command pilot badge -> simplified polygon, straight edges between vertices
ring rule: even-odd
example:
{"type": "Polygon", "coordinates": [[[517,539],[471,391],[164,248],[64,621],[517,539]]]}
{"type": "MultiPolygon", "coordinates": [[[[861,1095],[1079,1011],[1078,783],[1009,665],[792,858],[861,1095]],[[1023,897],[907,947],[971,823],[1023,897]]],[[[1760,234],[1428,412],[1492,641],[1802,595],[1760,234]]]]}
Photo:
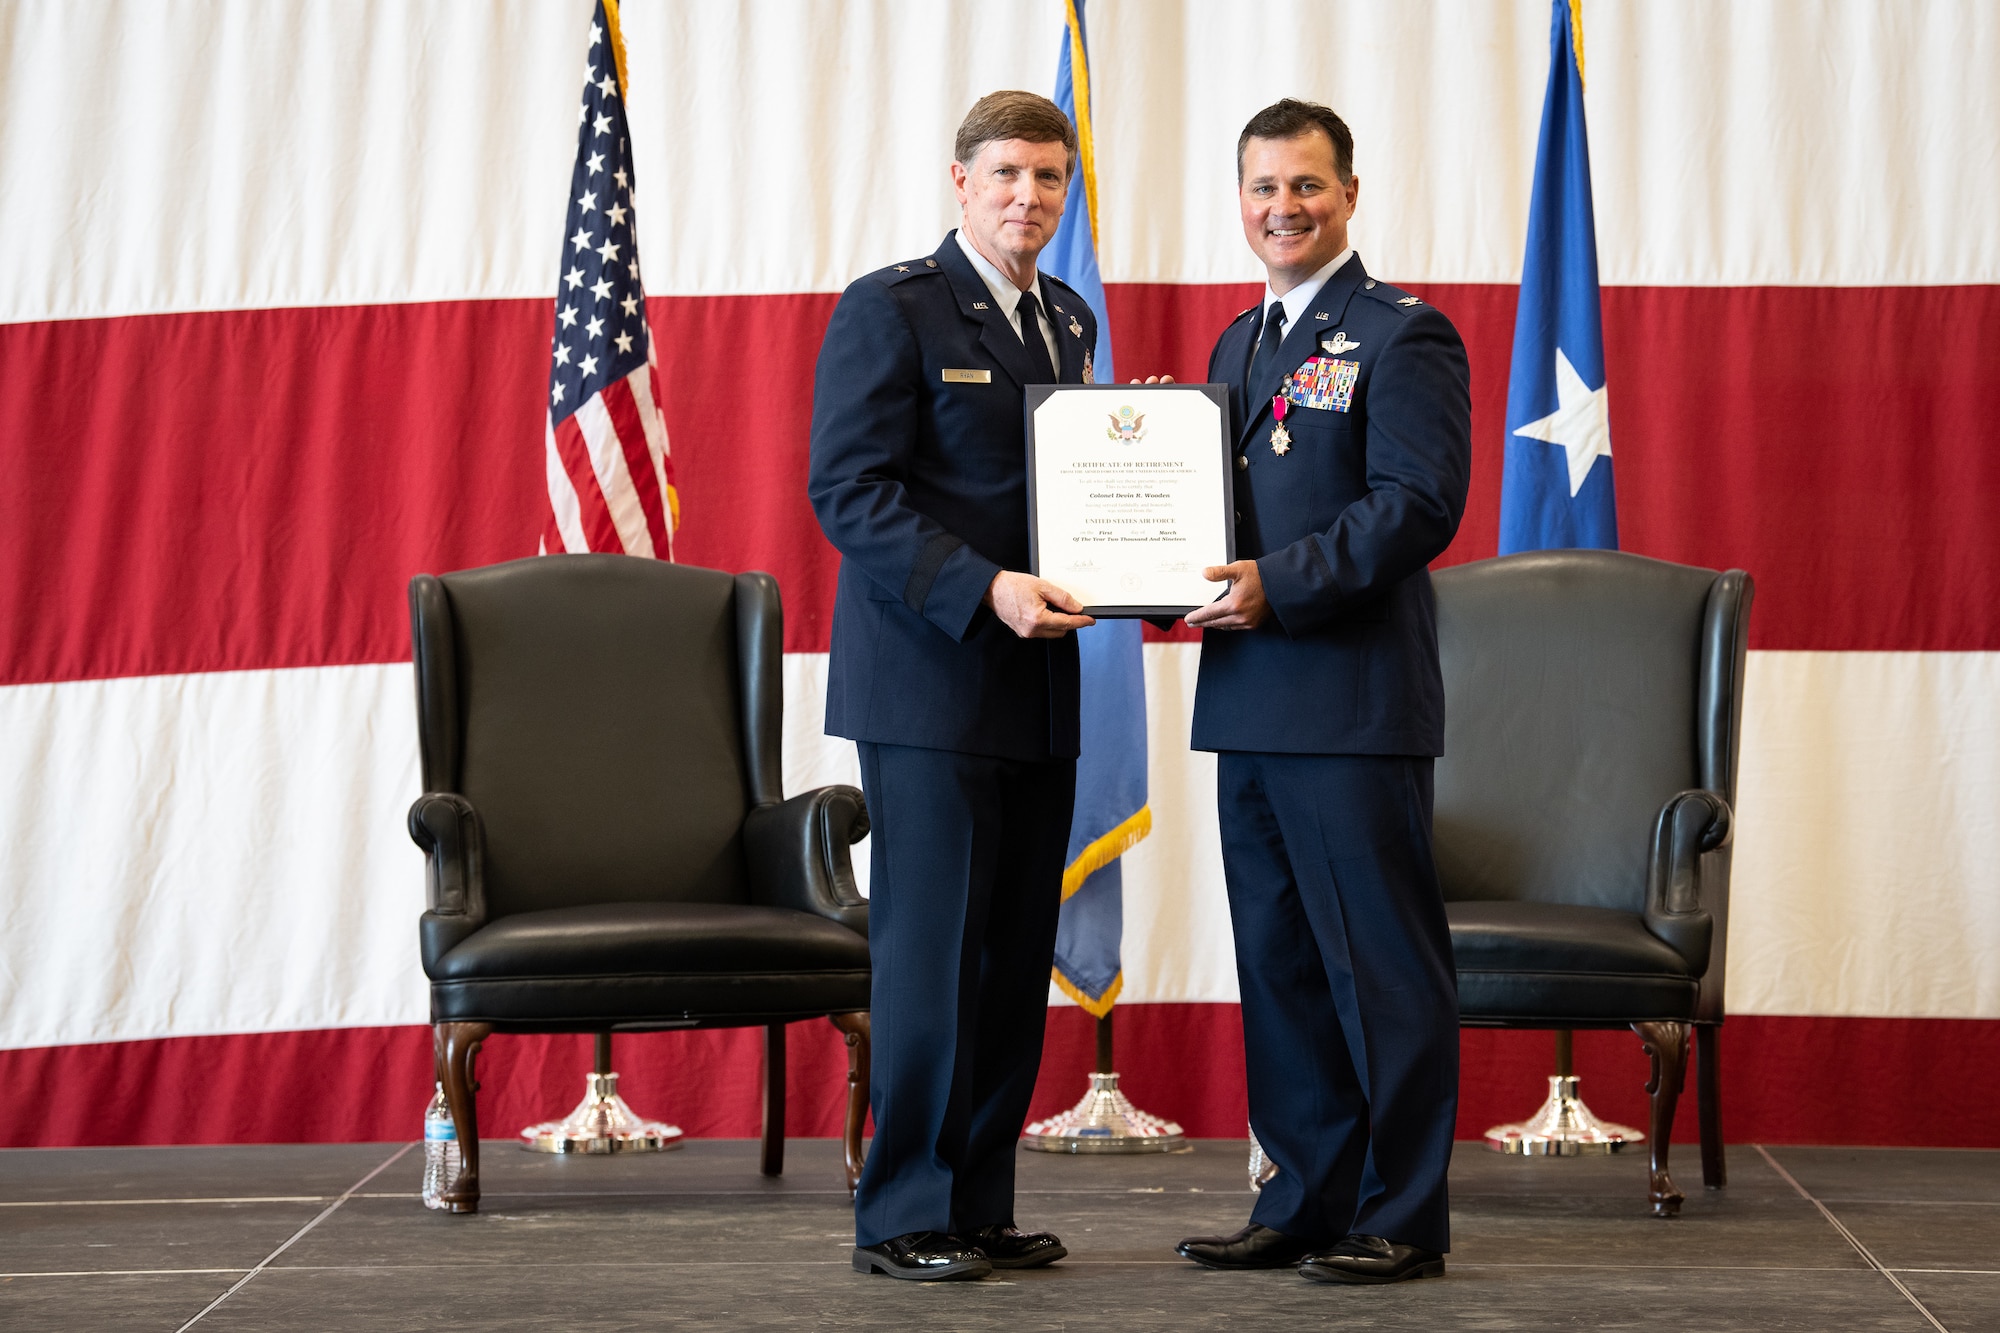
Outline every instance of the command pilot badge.
{"type": "Polygon", "coordinates": [[[1322,350],[1329,354],[1337,356],[1346,352],[1357,349],[1361,344],[1348,339],[1344,331],[1337,331],[1329,338],[1322,338],[1321,343],[1322,350]]]}
{"type": "Polygon", "coordinates": [[[1068,326],[1069,330],[1073,336],[1080,337],[1083,331],[1083,327],[1078,319],[1072,316],[1068,326]]]}

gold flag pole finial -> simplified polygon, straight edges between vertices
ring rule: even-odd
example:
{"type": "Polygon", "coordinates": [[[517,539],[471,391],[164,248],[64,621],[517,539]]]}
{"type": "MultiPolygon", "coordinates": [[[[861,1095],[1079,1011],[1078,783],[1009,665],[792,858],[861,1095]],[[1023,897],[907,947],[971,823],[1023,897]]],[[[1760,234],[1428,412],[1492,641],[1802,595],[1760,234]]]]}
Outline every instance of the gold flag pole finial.
{"type": "MultiPolygon", "coordinates": [[[[1584,80],[1584,0],[1570,0],[1570,50],[1576,53],[1576,84],[1581,87],[1584,80]]],[[[618,57],[621,69],[625,54],[620,50],[618,57]]],[[[609,5],[611,0],[603,0],[609,5]]]]}

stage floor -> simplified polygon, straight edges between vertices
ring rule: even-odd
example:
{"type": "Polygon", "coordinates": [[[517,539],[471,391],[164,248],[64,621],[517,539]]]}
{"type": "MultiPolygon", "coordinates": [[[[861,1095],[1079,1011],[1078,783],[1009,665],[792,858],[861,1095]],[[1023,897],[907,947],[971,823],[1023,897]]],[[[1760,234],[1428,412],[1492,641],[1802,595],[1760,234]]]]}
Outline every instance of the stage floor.
{"type": "Polygon", "coordinates": [[[1644,1156],[1524,1162],[1460,1143],[1452,1171],[1454,1242],[1447,1277],[1383,1289],[1311,1285],[1289,1272],[1235,1274],[1200,1271],[1170,1253],[1181,1235],[1238,1227],[1250,1208],[1242,1142],[1203,1141],[1184,1154],[1115,1159],[1020,1154],[1020,1223],[1058,1231],[1072,1256],[1055,1267],[977,1283],[923,1285],[852,1273],[850,1216],[834,1142],[794,1140],[782,1179],[759,1176],[754,1143],[706,1140],[654,1158],[561,1159],[487,1145],[483,1212],[455,1219],[419,1206],[420,1150],[392,1145],[308,1145],[0,1151],[0,1328],[115,1329],[284,1330],[786,1328],[1040,1329],[1609,1328],[1972,1330],[2000,1328],[2000,1152],[1733,1146],[1727,1190],[1702,1191],[1696,1151],[1676,1147],[1685,1212],[1670,1223],[1646,1215],[1644,1156]]]}

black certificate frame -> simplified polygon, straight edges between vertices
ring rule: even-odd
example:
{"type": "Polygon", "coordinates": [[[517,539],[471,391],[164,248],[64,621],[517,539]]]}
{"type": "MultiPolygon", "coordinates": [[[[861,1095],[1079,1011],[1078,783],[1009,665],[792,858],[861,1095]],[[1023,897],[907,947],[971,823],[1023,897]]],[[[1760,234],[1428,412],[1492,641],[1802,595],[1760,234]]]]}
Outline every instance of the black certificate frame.
{"type": "MultiPolygon", "coordinates": [[[[1027,472],[1030,572],[1041,578],[1039,503],[1035,411],[1055,393],[1085,393],[1130,394],[1131,390],[1192,392],[1204,395],[1218,407],[1221,426],[1217,441],[1222,482],[1220,500],[1225,538],[1225,564],[1236,560],[1231,425],[1227,385],[1214,383],[1124,385],[1110,383],[1093,385],[1043,384],[1026,386],[1024,396],[1025,459],[1027,472]]],[[[1179,618],[1198,609],[1201,604],[1182,605],[1108,605],[1083,608],[1085,613],[1097,619],[1179,618]]],[[[1216,598],[1227,594],[1227,585],[1217,591],[1216,598]]]]}

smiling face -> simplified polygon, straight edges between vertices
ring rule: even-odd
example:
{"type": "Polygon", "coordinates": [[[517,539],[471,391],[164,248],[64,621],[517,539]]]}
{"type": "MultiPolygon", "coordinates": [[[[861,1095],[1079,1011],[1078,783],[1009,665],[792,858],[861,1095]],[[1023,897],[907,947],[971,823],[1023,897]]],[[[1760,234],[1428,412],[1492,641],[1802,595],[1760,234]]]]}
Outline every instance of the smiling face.
{"type": "Polygon", "coordinates": [[[1053,236],[1064,211],[1068,182],[1068,153],[1062,143],[1013,139],[989,142],[980,147],[970,163],[952,162],[951,175],[962,212],[962,231],[975,248],[1025,291],[1032,282],[1036,257],[1053,236]]]}
{"type": "Polygon", "coordinates": [[[1265,265],[1272,290],[1281,295],[1308,278],[1348,247],[1347,225],[1355,210],[1359,179],[1339,180],[1333,143],[1325,132],[1314,128],[1294,137],[1282,139],[1250,138],[1244,147],[1239,188],[1239,205],[1247,242],[1265,265]]]}

